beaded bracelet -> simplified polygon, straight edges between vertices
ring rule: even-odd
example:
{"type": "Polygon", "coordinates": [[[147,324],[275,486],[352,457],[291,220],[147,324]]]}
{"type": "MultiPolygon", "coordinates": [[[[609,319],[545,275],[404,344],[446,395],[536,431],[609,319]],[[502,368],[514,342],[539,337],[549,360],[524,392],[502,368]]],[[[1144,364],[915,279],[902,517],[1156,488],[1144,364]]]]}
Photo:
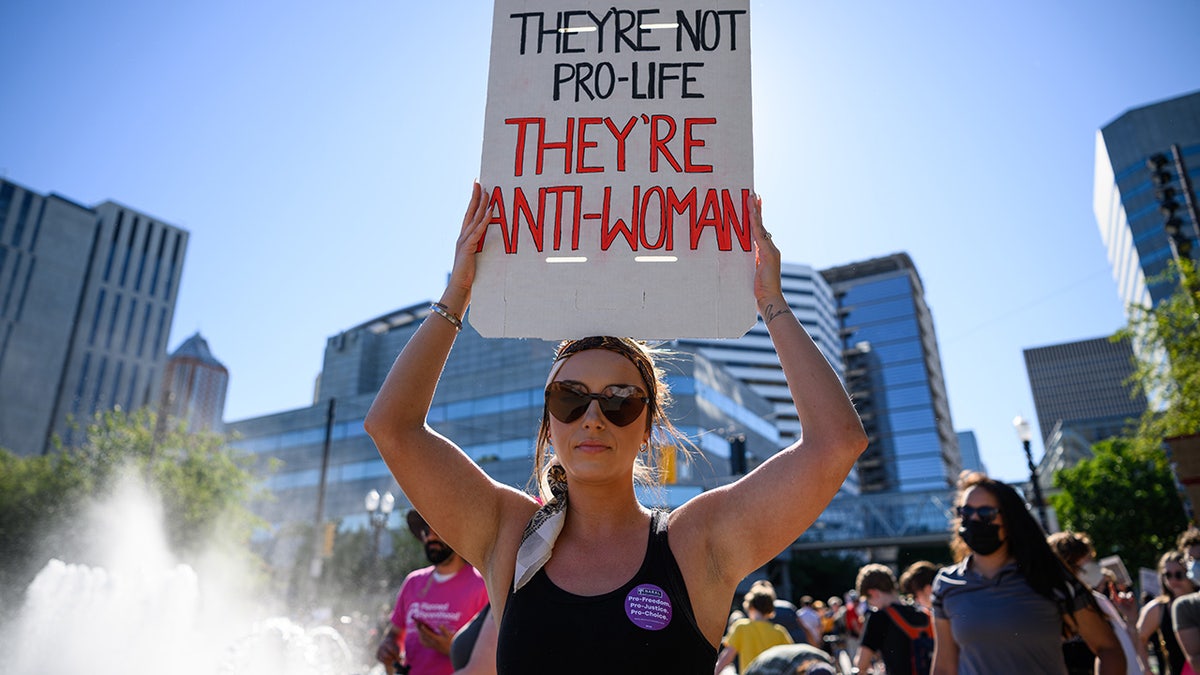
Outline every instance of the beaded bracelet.
{"type": "Polygon", "coordinates": [[[460,331],[462,328],[462,322],[460,318],[451,313],[446,305],[434,302],[430,306],[430,311],[439,315],[449,322],[455,327],[456,331],[460,331]]]}

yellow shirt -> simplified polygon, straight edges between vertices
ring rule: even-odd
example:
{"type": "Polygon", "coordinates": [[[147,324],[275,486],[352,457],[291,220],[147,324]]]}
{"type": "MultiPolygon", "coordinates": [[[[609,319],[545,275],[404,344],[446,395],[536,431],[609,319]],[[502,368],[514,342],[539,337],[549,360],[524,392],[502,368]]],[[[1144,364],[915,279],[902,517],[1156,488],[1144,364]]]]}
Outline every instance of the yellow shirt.
{"type": "Polygon", "coordinates": [[[760,653],[773,646],[794,643],[786,629],[765,619],[756,620],[746,619],[738,619],[732,626],[724,642],[738,653],[739,665],[739,672],[744,672],[748,666],[760,653]]]}

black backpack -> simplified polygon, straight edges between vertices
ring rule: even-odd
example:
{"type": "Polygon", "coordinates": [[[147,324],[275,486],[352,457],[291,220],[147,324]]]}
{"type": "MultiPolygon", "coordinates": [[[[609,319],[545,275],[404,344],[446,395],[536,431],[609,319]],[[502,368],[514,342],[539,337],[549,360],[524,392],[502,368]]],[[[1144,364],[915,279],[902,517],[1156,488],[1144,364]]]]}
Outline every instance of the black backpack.
{"type": "Polygon", "coordinates": [[[926,675],[931,672],[935,643],[932,617],[929,617],[928,612],[922,608],[916,609],[929,618],[924,626],[915,626],[907,621],[899,610],[893,604],[884,608],[893,623],[910,639],[911,671],[914,675],[926,675]]]}

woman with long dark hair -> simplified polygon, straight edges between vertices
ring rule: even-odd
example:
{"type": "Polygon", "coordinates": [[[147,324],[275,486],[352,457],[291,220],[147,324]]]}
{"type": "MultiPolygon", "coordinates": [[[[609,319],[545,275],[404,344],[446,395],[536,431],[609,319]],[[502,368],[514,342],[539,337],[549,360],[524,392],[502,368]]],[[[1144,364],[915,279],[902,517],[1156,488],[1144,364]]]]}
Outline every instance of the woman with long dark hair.
{"type": "Polygon", "coordinates": [[[1143,658],[1147,658],[1150,651],[1154,652],[1162,675],[1180,675],[1187,661],[1177,641],[1172,623],[1171,608],[1177,597],[1197,591],[1197,587],[1186,575],[1186,556],[1180,551],[1174,550],[1163,554],[1158,561],[1157,570],[1162,592],[1142,608],[1137,621],[1138,645],[1143,658]]]}
{"type": "Polygon", "coordinates": [[[961,475],[956,500],[959,528],[952,544],[958,564],[941,569],[934,583],[935,653],[932,673],[939,675],[1006,673],[1066,675],[1061,646],[1064,633],[1077,632],[1097,656],[1097,674],[1125,673],[1125,658],[1114,632],[1097,607],[1088,589],[1067,569],[1051,549],[1040,526],[1028,511],[1021,496],[1011,487],[976,472],[961,475]]]}

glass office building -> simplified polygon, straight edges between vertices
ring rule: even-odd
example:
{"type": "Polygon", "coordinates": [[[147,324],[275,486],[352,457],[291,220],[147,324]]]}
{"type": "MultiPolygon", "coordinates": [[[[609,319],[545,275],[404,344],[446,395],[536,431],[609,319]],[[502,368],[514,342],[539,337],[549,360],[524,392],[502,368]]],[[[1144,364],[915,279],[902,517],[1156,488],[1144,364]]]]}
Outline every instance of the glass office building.
{"type": "Polygon", "coordinates": [[[1165,225],[1164,202],[1172,201],[1182,235],[1191,241],[1193,259],[1200,257],[1200,223],[1196,223],[1197,185],[1200,181],[1200,90],[1183,96],[1129,110],[1099,130],[1096,135],[1093,209],[1124,306],[1156,304],[1174,291],[1174,285],[1157,281],[1174,255],[1165,225]],[[1152,171],[1158,158],[1161,171],[1152,171]],[[1153,174],[1162,176],[1157,184],[1153,174]]]}
{"type": "MultiPolygon", "coordinates": [[[[367,524],[363,498],[371,490],[395,492],[399,511],[408,505],[363,427],[364,418],[395,358],[430,310],[427,301],[381,316],[328,338],[313,406],[232,422],[226,428],[237,435],[233,445],[253,455],[273,499],[255,507],[277,532],[291,522],[339,521],[344,529],[356,529],[367,524]]],[[[483,339],[466,321],[450,355],[427,418],[432,427],[455,442],[495,480],[521,489],[527,486],[532,469],[534,443],[542,413],[543,392],[556,344],[545,340],[483,339]]],[[[674,401],[669,413],[675,425],[692,439],[698,451],[692,462],[676,462],[674,481],[643,493],[645,503],[674,507],[701,492],[731,481],[730,452],[744,439],[748,470],[783,447],[778,433],[769,420],[772,404],[707,358],[684,345],[674,345],[676,354],[664,364],[674,401]]]]}
{"type": "Polygon", "coordinates": [[[923,285],[912,261],[906,253],[891,255],[821,271],[833,290],[837,302],[847,384],[868,433],[869,445],[857,464],[862,493],[934,490],[952,487],[962,467],[958,439],[952,424],[932,315],[924,299],[923,285]]]}
{"type": "Polygon", "coordinates": [[[1121,434],[1135,425],[1147,406],[1146,398],[1127,384],[1134,373],[1132,344],[1127,338],[1114,342],[1102,337],[1023,350],[1024,358],[1042,438],[1046,448],[1051,448],[1051,438],[1057,432],[1068,430],[1077,434],[1089,445],[1121,434]]]}
{"type": "MultiPolygon", "coordinates": [[[[746,384],[772,404],[771,420],[779,432],[782,445],[790,445],[801,437],[801,424],[776,353],[765,325],[761,317],[745,336],[731,340],[685,339],[678,343],[695,349],[746,384]]],[[[781,267],[781,283],[788,305],[822,352],[839,378],[844,378],[844,366],[839,336],[837,309],[832,290],[824,277],[810,266],[785,262],[781,267]]],[[[857,475],[852,471],[842,487],[843,493],[858,494],[857,475]]]]}

